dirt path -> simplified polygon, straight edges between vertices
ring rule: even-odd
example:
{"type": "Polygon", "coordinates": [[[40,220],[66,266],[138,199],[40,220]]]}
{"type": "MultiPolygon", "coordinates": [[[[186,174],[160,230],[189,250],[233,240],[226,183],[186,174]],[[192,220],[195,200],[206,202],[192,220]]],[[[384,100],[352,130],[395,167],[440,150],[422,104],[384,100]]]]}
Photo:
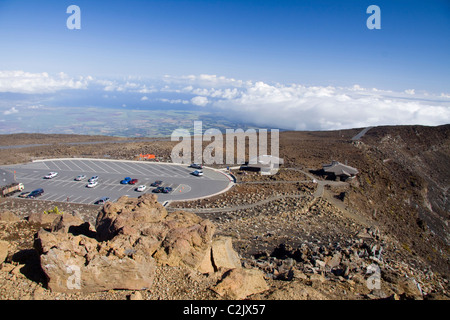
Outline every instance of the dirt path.
{"type": "MultiPolygon", "coordinates": [[[[340,181],[334,181],[320,180],[308,172],[298,168],[286,168],[286,169],[298,171],[304,174],[317,184],[317,188],[313,195],[313,199],[308,205],[309,208],[315,203],[317,199],[322,198],[326,199],[329,202],[342,211],[345,216],[365,226],[369,227],[373,225],[368,220],[354,212],[344,204],[344,202],[335,199],[331,193],[325,190],[325,185],[336,186],[347,186],[348,183],[340,181]]],[[[168,211],[172,211],[181,210],[202,213],[206,213],[229,212],[249,209],[264,205],[274,201],[289,199],[298,199],[306,197],[308,196],[305,194],[298,194],[294,195],[287,195],[275,196],[250,204],[236,205],[236,206],[221,208],[207,208],[203,209],[199,208],[194,209],[192,208],[167,208],[168,211]]],[[[312,181],[286,181],[258,181],[242,182],[239,184],[262,184],[293,183],[302,182],[304,183],[312,181]]]]}

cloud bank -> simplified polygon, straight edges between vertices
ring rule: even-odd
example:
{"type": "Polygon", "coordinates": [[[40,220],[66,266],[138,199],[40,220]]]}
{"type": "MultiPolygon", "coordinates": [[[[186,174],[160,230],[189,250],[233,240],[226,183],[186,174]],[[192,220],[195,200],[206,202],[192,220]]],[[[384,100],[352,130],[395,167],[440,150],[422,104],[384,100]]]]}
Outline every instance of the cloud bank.
{"type": "Polygon", "coordinates": [[[24,93],[27,94],[36,93],[34,94],[51,93],[67,89],[86,89],[93,78],[89,76],[85,77],[79,77],[78,79],[72,78],[62,72],[56,75],[52,76],[45,72],[41,73],[32,73],[21,71],[0,71],[0,92],[24,93]]]}
{"type": "MultiPolygon", "coordinates": [[[[408,124],[437,125],[450,123],[450,93],[442,93],[434,95],[413,87],[400,92],[370,88],[364,88],[357,84],[351,87],[323,86],[307,86],[300,84],[267,83],[260,81],[246,81],[214,75],[165,76],[159,79],[126,78],[122,80],[98,79],[89,76],[74,78],[62,73],[55,75],[45,73],[30,73],[22,71],[0,71],[0,92],[29,93],[56,93],[61,90],[90,90],[108,98],[111,92],[115,96],[126,95],[126,105],[132,108],[133,103],[180,105],[184,108],[197,107],[213,112],[218,112],[230,118],[264,127],[297,130],[324,130],[352,128],[381,125],[404,125],[408,124]]],[[[4,115],[14,113],[17,109],[2,110],[4,115]]]]}
{"type": "Polygon", "coordinates": [[[224,111],[232,117],[246,121],[250,121],[258,125],[296,130],[322,130],[352,128],[379,125],[404,125],[408,124],[437,125],[450,123],[450,100],[448,95],[443,93],[437,97],[426,93],[417,94],[414,88],[399,92],[380,90],[375,88],[369,89],[356,85],[349,87],[315,86],[306,86],[298,84],[270,84],[259,81],[255,82],[230,79],[215,76],[199,75],[201,76],[165,77],[166,84],[185,85],[181,90],[197,95],[192,102],[198,105],[224,111]]]}

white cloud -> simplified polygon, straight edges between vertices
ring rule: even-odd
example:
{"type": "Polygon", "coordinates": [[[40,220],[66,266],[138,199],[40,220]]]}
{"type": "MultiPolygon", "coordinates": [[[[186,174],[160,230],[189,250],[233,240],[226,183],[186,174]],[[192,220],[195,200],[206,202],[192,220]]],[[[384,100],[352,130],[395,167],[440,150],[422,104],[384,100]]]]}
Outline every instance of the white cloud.
{"type": "Polygon", "coordinates": [[[7,115],[14,114],[20,112],[14,107],[10,108],[10,109],[3,112],[3,115],[7,115]]]}
{"type": "Polygon", "coordinates": [[[209,102],[208,98],[203,96],[197,96],[191,99],[191,103],[198,106],[202,106],[202,107],[206,106],[209,102]]]}
{"type": "Polygon", "coordinates": [[[173,104],[189,104],[189,102],[188,100],[178,99],[173,99],[159,98],[161,99],[156,99],[159,101],[168,103],[173,104]]]}
{"type": "Polygon", "coordinates": [[[450,103],[444,103],[436,97],[435,101],[429,97],[423,99],[419,97],[406,99],[403,93],[396,93],[389,91],[366,89],[358,85],[349,88],[325,87],[308,87],[300,85],[285,85],[277,84],[271,85],[260,81],[241,89],[234,97],[216,99],[209,105],[223,110],[237,118],[250,120],[258,125],[298,130],[322,130],[361,127],[375,125],[394,125],[409,124],[438,125],[450,122],[450,103]]]}
{"type": "Polygon", "coordinates": [[[0,71],[0,92],[27,93],[51,93],[59,90],[70,89],[85,89],[92,80],[93,82],[93,78],[89,76],[85,77],[79,77],[78,79],[72,78],[63,73],[52,76],[45,72],[41,73],[32,73],[21,71],[0,71]]]}
{"type": "MultiPolygon", "coordinates": [[[[322,130],[381,125],[419,124],[426,125],[436,125],[450,123],[450,93],[435,95],[413,89],[396,92],[374,88],[364,88],[358,84],[348,87],[320,86],[307,86],[300,84],[291,84],[269,83],[261,81],[248,81],[214,75],[165,76],[158,81],[138,78],[131,78],[119,80],[95,79],[89,76],[75,78],[62,73],[55,75],[45,73],[29,73],[21,71],[0,71],[0,92],[37,93],[49,93],[65,89],[89,89],[101,91],[99,96],[116,99],[126,94],[135,94],[134,98],[143,101],[157,101],[173,104],[180,104],[207,107],[212,111],[225,111],[228,116],[266,127],[300,130],[322,130]]],[[[5,106],[3,115],[19,112],[15,108],[8,109],[10,104],[5,106]]]]}

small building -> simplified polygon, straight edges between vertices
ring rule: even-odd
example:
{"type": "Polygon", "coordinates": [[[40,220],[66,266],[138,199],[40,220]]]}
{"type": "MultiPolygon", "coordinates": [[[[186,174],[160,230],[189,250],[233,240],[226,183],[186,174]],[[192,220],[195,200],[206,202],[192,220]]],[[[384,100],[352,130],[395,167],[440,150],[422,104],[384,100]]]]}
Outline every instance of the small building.
{"type": "Polygon", "coordinates": [[[240,169],[243,170],[253,171],[260,172],[266,174],[270,174],[277,171],[280,166],[284,163],[284,159],[270,155],[260,155],[262,156],[255,157],[249,160],[249,162],[242,165],[240,169]]]}
{"type": "Polygon", "coordinates": [[[345,181],[346,179],[355,177],[359,172],[356,168],[343,164],[337,161],[332,161],[332,163],[323,165],[323,170],[326,175],[336,178],[339,177],[341,181],[345,181]]]}

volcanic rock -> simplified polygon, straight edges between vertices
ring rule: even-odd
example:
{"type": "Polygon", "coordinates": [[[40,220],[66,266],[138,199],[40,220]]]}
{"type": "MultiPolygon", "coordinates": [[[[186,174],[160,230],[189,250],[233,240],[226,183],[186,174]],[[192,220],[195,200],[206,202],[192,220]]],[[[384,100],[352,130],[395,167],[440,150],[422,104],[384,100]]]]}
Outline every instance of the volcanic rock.
{"type": "Polygon", "coordinates": [[[263,272],[257,269],[249,269],[239,268],[237,269],[232,269],[225,273],[221,281],[215,286],[212,289],[221,296],[232,299],[243,299],[250,295],[263,292],[269,289],[264,279],[263,272]]]}

